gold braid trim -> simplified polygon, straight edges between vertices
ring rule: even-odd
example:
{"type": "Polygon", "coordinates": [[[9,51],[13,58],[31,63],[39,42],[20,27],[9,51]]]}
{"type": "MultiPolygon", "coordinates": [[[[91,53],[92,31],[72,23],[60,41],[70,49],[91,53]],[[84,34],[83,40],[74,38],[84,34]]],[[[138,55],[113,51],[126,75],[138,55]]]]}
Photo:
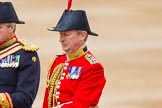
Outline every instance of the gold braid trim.
{"type": "Polygon", "coordinates": [[[22,49],[22,45],[20,43],[16,43],[7,48],[1,51],[0,52],[0,59],[1,59],[19,50],[22,49]]]}
{"type": "Polygon", "coordinates": [[[13,108],[13,104],[10,96],[8,93],[5,93],[8,99],[10,106],[10,108],[13,108]]]}
{"type": "Polygon", "coordinates": [[[47,89],[49,86],[50,74],[51,68],[54,62],[57,57],[58,56],[54,57],[50,60],[49,66],[48,64],[48,68],[47,71],[48,69],[47,74],[46,87],[47,89]]]}
{"type": "Polygon", "coordinates": [[[0,106],[3,108],[13,108],[12,100],[11,99],[8,93],[0,93],[0,106]]]}
{"type": "Polygon", "coordinates": [[[58,81],[61,74],[62,70],[64,66],[63,62],[62,64],[57,65],[54,70],[49,81],[49,86],[48,84],[49,90],[48,103],[48,108],[51,108],[51,103],[55,101],[51,99],[55,99],[53,98],[53,94],[55,93],[56,82],[58,81]]]}
{"type": "Polygon", "coordinates": [[[38,46],[26,40],[20,39],[18,39],[18,42],[23,45],[23,49],[26,51],[36,51],[40,48],[38,46]]]}

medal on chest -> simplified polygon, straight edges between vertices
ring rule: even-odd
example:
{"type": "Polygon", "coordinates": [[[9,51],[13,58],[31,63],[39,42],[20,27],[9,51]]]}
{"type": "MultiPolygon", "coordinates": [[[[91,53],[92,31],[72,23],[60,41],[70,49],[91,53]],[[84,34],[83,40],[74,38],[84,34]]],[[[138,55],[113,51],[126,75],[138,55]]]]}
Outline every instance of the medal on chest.
{"type": "Polygon", "coordinates": [[[21,55],[9,55],[4,58],[0,59],[0,68],[12,68],[10,67],[14,68],[17,68],[19,66],[20,56],[21,55]]]}
{"type": "Polygon", "coordinates": [[[82,69],[82,67],[74,66],[70,66],[68,71],[68,75],[66,76],[68,80],[69,79],[78,79],[80,76],[82,69]]]}

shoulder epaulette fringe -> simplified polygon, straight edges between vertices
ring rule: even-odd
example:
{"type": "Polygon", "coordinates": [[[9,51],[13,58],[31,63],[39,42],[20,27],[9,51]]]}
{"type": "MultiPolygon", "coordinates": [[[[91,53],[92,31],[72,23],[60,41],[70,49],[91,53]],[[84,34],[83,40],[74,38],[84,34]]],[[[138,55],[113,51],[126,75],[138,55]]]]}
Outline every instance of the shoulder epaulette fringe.
{"type": "Polygon", "coordinates": [[[23,39],[19,39],[18,42],[24,46],[22,48],[26,51],[36,51],[40,48],[38,46],[28,41],[23,39]]]}

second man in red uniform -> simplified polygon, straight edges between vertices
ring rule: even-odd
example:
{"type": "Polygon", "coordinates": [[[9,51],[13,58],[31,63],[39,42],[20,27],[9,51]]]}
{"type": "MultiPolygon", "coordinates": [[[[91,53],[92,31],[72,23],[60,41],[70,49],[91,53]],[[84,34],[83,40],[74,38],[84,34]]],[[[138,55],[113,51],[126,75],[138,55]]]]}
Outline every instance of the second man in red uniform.
{"type": "Polygon", "coordinates": [[[86,14],[86,12],[82,10],[65,10],[61,18],[56,27],[49,28],[50,31],[57,31],[60,33],[60,37],[59,41],[61,44],[62,48],[65,52],[65,54],[56,56],[51,62],[51,63],[48,69],[47,82],[43,105],[43,108],[90,108],[90,107],[94,108],[98,105],[101,94],[105,84],[106,80],[104,76],[104,69],[102,65],[100,63],[88,49],[86,43],[88,36],[89,35],[94,36],[98,36],[97,34],[91,31],[88,22],[86,14]]]}

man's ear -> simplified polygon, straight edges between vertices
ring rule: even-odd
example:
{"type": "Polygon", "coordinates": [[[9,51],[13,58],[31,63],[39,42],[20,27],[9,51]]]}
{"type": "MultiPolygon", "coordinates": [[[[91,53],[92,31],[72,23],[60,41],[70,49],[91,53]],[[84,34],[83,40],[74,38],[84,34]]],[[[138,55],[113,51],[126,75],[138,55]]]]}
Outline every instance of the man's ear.
{"type": "Polygon", "coordinates": [[[12,24],[9,28],[11,33],[13,33],[14,32],[16,28],[16,24],[12,24]]]}
{"type": "Polygon", "coordinates": [[[85,40],[88,34],[86,31],[82,31],[81,36],[81,40],[85,40]]]}

